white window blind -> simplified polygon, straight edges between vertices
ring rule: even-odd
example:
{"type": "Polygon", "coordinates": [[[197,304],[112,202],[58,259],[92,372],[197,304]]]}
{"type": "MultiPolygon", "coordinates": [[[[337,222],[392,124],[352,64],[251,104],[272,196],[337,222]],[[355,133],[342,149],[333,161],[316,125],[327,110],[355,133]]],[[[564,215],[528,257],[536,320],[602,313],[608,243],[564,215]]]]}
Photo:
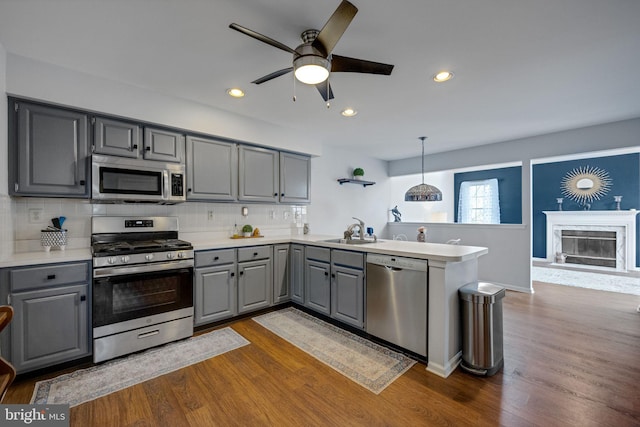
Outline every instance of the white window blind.
{"type": "Polygon", "coordinates": [[[466,181],[461,183],[460,187],[458,207],[458,223],[464,223],[495,224],[500,224],[500,211],[498,182],[496,178],[479,181],[466,181]]]}

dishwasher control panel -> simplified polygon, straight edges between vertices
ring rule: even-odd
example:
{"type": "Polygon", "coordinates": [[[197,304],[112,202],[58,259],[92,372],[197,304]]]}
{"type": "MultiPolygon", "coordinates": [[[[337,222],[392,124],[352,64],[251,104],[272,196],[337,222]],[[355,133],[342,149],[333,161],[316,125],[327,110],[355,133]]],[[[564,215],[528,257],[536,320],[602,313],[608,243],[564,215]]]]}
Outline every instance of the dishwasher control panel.
{"type": "Polygon", "coordinates": [[[388,255],[373,254],[369,253],[367,256],[367,263],[376,264],[389,267],[421,271],[427,271],[428,267],[428,262],[427,260],[399,257],[388,255]]]}

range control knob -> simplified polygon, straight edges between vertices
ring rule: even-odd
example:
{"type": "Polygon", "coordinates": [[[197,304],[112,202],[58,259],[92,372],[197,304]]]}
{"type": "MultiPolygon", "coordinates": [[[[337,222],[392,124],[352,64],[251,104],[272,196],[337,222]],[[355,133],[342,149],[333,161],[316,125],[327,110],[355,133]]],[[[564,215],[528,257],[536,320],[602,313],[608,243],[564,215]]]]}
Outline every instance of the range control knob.
{"type": "Polygon", "coordinates": [[[169,259],[173,259],[175,255],[174,254],[173,252],[168,252],[166,256],[169,259]]]}
{"type": "Polygon", "coordinates": [[[107,260],[108,264],[115,264],[116,262],[116,258],[114,257],[109,257],[107,260]]]}
{"type": "Polygon", "coordinates": [[[126,263],[129,262],[130,258],[128,255],[124,255],[126,256],[122,256],[120,260],[122,263],[126,263]]]}
{"type": "Polygon", "coordinates": [[[185,253],[183,252],[178,252],[177,255],[178,258],[183,258],[185,257],[185,253]]]}
{"type": "Polygon", "coordinates": [[[153,260],[154,256],[153,254],[147,254],[145,257],[145,259],[149,261],[153,260]]]}

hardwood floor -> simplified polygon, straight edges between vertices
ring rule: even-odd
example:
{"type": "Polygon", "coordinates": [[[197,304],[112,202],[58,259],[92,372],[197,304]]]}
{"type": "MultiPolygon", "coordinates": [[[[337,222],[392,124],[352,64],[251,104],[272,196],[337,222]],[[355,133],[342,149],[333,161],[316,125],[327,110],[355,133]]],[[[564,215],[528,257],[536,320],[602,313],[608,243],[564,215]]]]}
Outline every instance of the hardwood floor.
{"type": "MultiPolygon", "coordinates": [[[[378,395],[370,392],[248,319],[231,323],[232,328],[249,340],[251,344],[214,358],[78,406],[71,409],[72,426],[418,426],[500,425],[513,426],[640,426],[640,314],[636,311],[640,297],[557,285],[534,283],[535,295],[509,292],[504,300],[504,369],[491,378],[476,377],[457,370],[446,380],[426,371],[424,364],[417,364],[378,395]]],[[[10,389],[3,403],[28,403],[37,378],[18,380],[10,389]]]]}

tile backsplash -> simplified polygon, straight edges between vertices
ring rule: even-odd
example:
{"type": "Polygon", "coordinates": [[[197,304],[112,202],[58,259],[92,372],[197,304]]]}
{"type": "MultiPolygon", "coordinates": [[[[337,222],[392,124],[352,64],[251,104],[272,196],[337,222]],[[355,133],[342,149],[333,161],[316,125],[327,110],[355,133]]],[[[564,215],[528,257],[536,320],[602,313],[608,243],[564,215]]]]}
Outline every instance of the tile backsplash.
{"type": "Polygon", "coordinates": [[[2,253],[40,251],[40,231],[51,224],[51,218],[63,216],[67,218],[62,228],[67,229],[67,249],[86,248],[90,247],[91,223],[91,216],[178,216],[180,235],[203,236],[221,238],[231,236],[235,224],[240,229],[245,223],[260,228],[262,234],[272,236],[286,236],[302,233],[303,224],[307,221],[307,206],[188,202],[176,205],[158,205],[141,203],[123,204],[92,204],[89,200],[73,199],[31,198],[12,198],[2,196],[0,208],[0,238],[2,238],[2,253]],[[242,216],[241,210],[244,205],[248,208],[248,216],[242,216]]]}

